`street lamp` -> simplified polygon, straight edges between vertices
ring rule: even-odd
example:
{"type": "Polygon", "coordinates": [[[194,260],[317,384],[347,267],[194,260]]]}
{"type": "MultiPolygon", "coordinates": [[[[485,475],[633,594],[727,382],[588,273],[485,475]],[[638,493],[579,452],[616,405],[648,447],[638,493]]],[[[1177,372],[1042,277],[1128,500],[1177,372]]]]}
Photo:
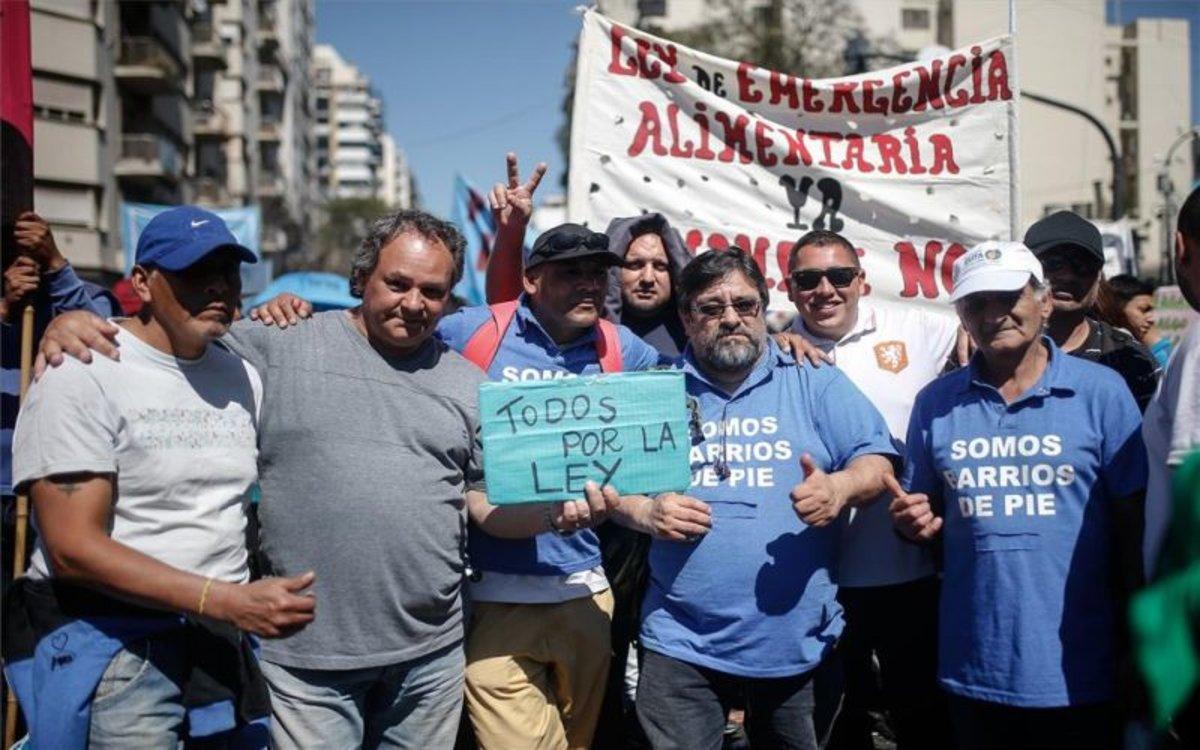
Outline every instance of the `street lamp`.
{"type": "Polygon", "coordinates": [[[1175,209],[1172,203],[1174,186],[1170,178],[1170,166],[1176,150],[1185,143],[1195,139],[1200,139],[1200,128],[1192,128],[1180,134],[1168,149],[1162,163],[1157,179],[1157,189],[1163,195],[1162,260],[1159,274],[1161,280],[1167,283],[1174,283],[1174,265],[1172,259],[1172,250],[1174,242],[1173,220],[1175,216],[1175,209]]]}

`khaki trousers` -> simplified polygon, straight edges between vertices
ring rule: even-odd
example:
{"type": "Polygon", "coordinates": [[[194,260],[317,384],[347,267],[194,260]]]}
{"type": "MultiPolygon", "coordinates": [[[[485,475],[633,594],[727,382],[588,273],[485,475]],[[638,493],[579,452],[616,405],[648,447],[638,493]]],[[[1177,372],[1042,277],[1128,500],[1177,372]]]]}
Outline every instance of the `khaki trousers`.
{"type": "Polygon", "coordinates": [[[611,656],[610,632],[613,600],[610,590],[557,604],[475,603],[467,640],[466,705],[479,745],[483,750],[570,749],[586,750],[591,743],[603,699],[611,656]]]}

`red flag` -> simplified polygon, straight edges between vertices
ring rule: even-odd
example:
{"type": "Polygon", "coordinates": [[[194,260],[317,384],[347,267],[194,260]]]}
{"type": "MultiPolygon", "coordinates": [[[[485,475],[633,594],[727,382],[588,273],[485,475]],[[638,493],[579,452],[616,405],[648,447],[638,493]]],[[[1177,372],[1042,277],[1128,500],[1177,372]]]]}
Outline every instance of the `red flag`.
{"type": "Polygon", "coordinates": [[[3,245],[3,267],[15,256],[13,226],[17,216],[33,208],[33,116],[30,23],[30,6],[28,0],[0,0],[0,220],[3,245]]]}

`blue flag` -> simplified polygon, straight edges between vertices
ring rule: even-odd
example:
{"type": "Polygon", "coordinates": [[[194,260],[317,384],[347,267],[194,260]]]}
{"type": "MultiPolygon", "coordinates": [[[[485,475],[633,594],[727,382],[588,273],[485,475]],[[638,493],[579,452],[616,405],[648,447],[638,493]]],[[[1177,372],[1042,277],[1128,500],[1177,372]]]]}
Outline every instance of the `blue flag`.
{"type": "Polygon", "coordinates": [[[456,224],[466,239],[466,246],[463,275],[453,292],[472,306],[486,304],[485,282],[487,265],[491,252],[496,231],[495,225],[486,198],[460,175],[456,175],[451,213],[451,221],[456,224]]]}

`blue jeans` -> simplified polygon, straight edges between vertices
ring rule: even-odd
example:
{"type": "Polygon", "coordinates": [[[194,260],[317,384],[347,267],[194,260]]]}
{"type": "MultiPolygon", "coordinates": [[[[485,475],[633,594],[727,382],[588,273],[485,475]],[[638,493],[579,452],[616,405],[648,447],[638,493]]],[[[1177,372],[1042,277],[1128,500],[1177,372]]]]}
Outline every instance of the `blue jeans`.
{"type": "Polygon", "coordinates": [[[746,730],[752,748],[769,748],[785,750],[817,750],[818,745],[813,722],[814,706],[812,672],[786,678],[746,678],[720,672],[688,663],[647,649],[644,654],[636,704],[638,717],[652,746],[657,750],[676,748],[683,750],[720,750],[728,711],[736,699],[744,698],[746,707],[746,730]]]}
{"type": "Polygon", "coordinates": [[[115,655],[98,683],[92,702],[88,748],[176,747],[183,738],[185,719],[181,685],[186,676],[187,662],[179,631],[175,631],[131,643],[115,655]]]}
{"type": "Polygon", "coordinates": [[[465,661],[462,643],[457,643],[425,656],[395,665],[351,670],[315,670],[286,667],[265,661],[259,663],[270,689],[272,706],[271,746],[282,749],[337,748],[453,748],[462,707],[465,661]]]}

